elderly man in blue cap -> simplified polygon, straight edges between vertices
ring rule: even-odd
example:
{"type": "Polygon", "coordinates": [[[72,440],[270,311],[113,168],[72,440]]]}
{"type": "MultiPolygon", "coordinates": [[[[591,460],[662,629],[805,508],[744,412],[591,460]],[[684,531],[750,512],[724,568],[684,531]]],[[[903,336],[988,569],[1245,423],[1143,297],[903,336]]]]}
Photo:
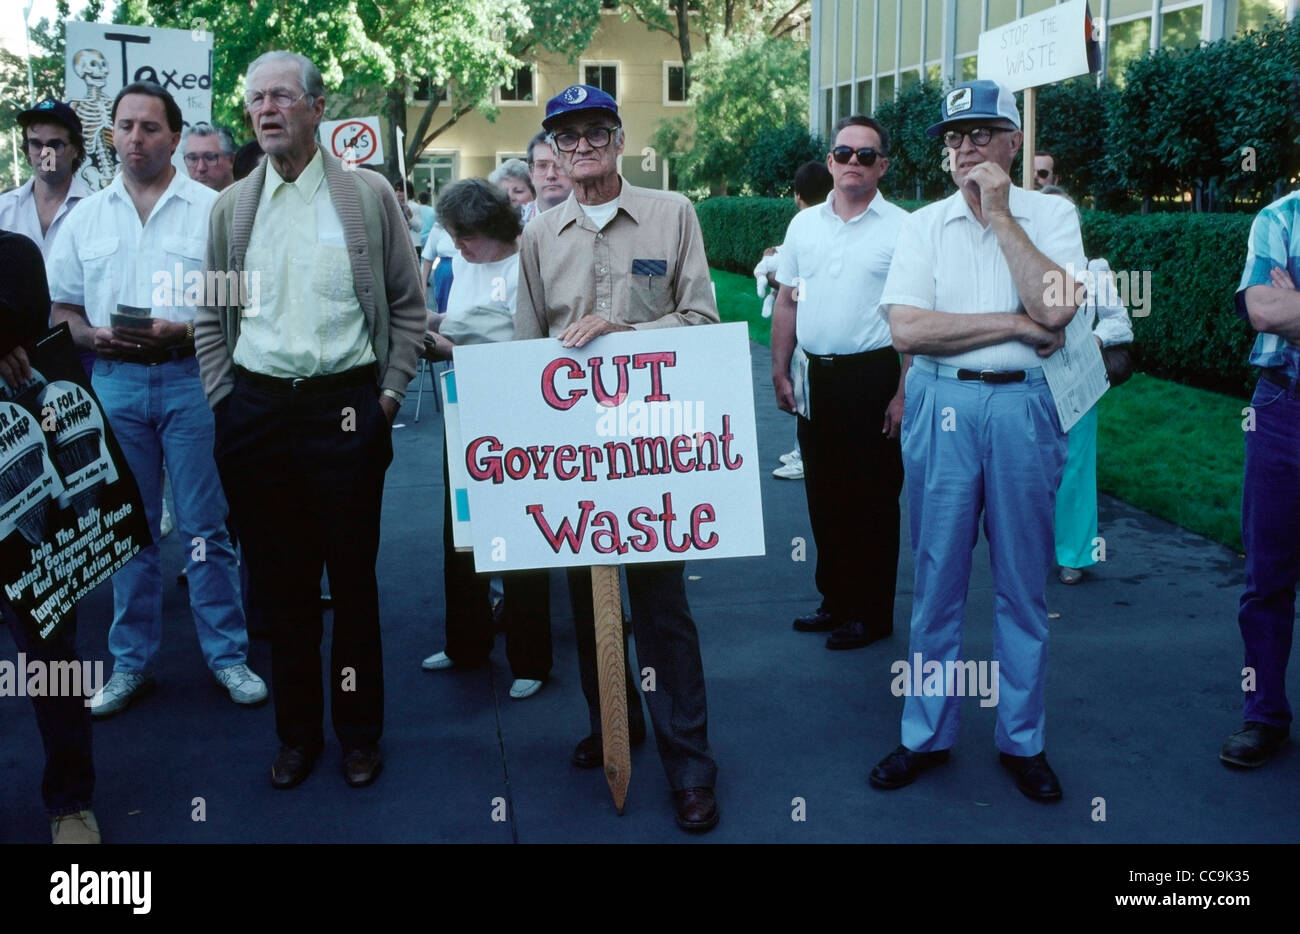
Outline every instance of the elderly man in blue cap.
{"type": "Polygon", "coordinates": [[[962,83],[944,95],[940,121],[926,132],[942,140],[956,193],[905,218],[879,307],[891,326],[895,349],[916,355],[907,379],[901,435],[915,571],[909,664],[923,669],[905,691],[901,745],[874,768],[869,779],[876,788],[895,789],[911,783],[923,770],[945,762],[957,738],[961,698],[972,669],[995,672],[997,715],[995,743],[1020,792],[1037,801],[1059,801],[1062,787],[1045,758],[1045,682],[1048,634],[1045,583],[1052,563],[1054,501],[1068,447],[1040,364],[1060,347],[1081,298],[1071,289],[1062,301],[1047,283],[1074,282],[1065,269],[1084,267],[1080,226],[1069,201],[1014,187],[1008,174],[1023,140],[1014,95],[991,80],[962,83]],[[994,663],[961,659],[963,615],[981,512],[990,553],[995,592],[994,663]]]}
{"type": "MultiPolygon", "coordinates": [[[[698,221],[689,202],[682,195],[631,186],[618,172],[617,161],[624,148],[624,133],[614,99],[596,87],[575,84],[548,101],[543,127],[558,160],[574,185],[570,198],[530,222],[522,237],[515,329],[517,339],[557,336],[565,347],[580,347],[603,334],[622,331],[713,323],[719,321],[698,221]]],[[[714,789],[717,768],[708,746],[705,686],[697,632],[686,600],[682,562],[628,564],[626,571],[639,664],[655,669],[658,688],[646,695],[660,756],[673,790],[677,823],[687,831],[708,831],[719,821],[714,789]]],[[[580,768],[597,768],[603,763],[590,574],[584,567],[569,572],[583,690],[589,705],[591,732],[575,749],[571,760],[580,768]]],[[[628,678],[630,737],[634,745],[644,738],[644,723],[634,681],[628,678]]]]}

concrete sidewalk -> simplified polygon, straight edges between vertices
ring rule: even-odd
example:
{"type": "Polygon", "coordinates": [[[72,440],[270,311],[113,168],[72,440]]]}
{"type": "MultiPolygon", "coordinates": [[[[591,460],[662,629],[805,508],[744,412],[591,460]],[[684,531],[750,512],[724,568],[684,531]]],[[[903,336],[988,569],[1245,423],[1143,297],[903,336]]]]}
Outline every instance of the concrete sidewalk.
{"type": "MultiPolygon", "coordinates": [[[[1048,686],[1048,755],[1064,786],[1064,801],[1049,807],[1024,799],[999,765],[992,741],[996,710],[966,699],[962,732],[950,763],[899,792],[879,792],[866,784],[868,770],[898,743],[902,700],[890,694],[892,662],[906,658],[912,572],[905,520],[894,637],[859,651],[828,652],[820,635],[794,633],[789,622],[817,604],[803,484],[772,478],[778,455],[793,447],[794,423],[772,403],[767,348],[751,345],[763,483],[767,557],[688,564],[688,592],[700,632],[710,703],[710,740],[719,765],[720,825],[699,838],[675,827],[669,791],[652,741],[635,750],[626,814],[617,817],[601,772],[573,769],[568,754],[587,729],[563,574],[553,573],[555,670],[542,692],[525,701],[509,700],[510,677],[501,638],[488,669],[424,673],[419,661],[443,646],[441,574],[442,420],[427,393],[418,425],[413,394],[399,415],[386,491],[379,576],[385,633],[386,771],[372,788],[345,787],[332,735],[310,779],[290,792],[273,791],[267,777],[277,747],[271,705],[249,711],[231,705],[202,663],[183,590],[174,582],[182,557],[176,534],[164,540],[166,630],[154,695],[95,728],[96,814],[108,842],[1294,842],[1300,835],[1300,754],[1292,747],[1258,772],[1230,771],[1217,758],[1222,740],[1240,724],[1242,648],[1235,620],[1243,560],[1223,547],[1105,497],[1100,507],[1108,558],[1077,588],[1049,583],[1052,639],[1048,686]],[[206,822],[191,820],[195,797],[204,798],[206,822]],[[792,560],[797,537],[807,540],[807,561],[792,560]],[[806,820],[792,821],[795,799],[802,799],[806,820]],[[1092,819],[1101,798],[1106,820],[1092,819]]],[[[41,744],[28,699],[0,698],[0,842],[49,842],[40,800],[41,744]]],[[[992,592],[986,545],[980,542],[971,586],[964,658],[991,658],[992,592]]],[[[106,661],[112,587],[103,586],[81,603],[79,644],[85,657],[106,661]]],[[[269,678],[269,645],[254,639],[250,663],[269,678]]],[[[16,656],[11,635],[0,626],[0,659],[16,656]]],[[[1300,697],[1298,663],[1289,678],[1290,695],[1300,697]]]]}

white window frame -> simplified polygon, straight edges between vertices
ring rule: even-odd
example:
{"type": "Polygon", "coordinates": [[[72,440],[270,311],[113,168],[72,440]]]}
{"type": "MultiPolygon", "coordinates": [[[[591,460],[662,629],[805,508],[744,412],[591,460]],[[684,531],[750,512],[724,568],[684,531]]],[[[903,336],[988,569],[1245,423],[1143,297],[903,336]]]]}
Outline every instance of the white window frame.
{"type": "Polygon", "coordinates": [[[623,86],[621,61],[608,60],[583,59],[579,61],[577,75],[578,79],[576,83],[581,84],[586,84],[585,70],[589,66],[611,66],[615,67],[616,94],[612,95],[616,103],[621,105],[623,86]]]}
{"type": "Polygon", "coordinates": [[[527,66],[532,72],[533,101],[520,101],[503,99],[501,95],[501,85],[497,86],[494,91],[494,105],[501,107],[538,107],[539,91],[538,78],[539,78],[537,65],[534,61],[527,66]]]}
{"type": "Polygon", "coordinates": [[[674,61],[664,60],[662,67],[662,90],[663,94],[662,101],[663,106],[668,107],[684,107],[689,106],[689,100],[674,101],[669,99],[669,67],[678,67],[683,68],[683,83],[685,83],[684,67],[684,63],[680,61],[674,61]]]}
{"type": "Polygon", "coordinates": [[[527,163],[527,152],[503,151],[497,151],[495,154],[495,161],[494,168],[498,168],[505,162],[511,159],[519,159],[527,163]]]}

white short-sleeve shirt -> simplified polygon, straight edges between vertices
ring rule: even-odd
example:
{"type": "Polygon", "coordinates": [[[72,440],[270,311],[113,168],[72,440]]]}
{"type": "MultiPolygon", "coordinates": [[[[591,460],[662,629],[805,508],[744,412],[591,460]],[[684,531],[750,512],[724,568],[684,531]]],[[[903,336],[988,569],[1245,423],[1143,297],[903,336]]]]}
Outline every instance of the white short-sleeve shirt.
{"type": "Polygon", "coordinates": [[[30,179],[20,187],[0,195],[0,229],[19,233],[33,240],[41,250],[44,258],[48,264],[55,240],[63,222],[76,204],[93,192],[79,176],[73,175],[66,198],[59,207],[47,230],[42,234],[34,193],[35,179],[30,179]]]}
{"type": "MultiPolygon", "coordinates": [[[[182,323],[193,319],[198,305],[185,297],[187,288],[203,281],[209,215],[218,193],[178,171],[142,225],[120,172],[107,187],[80,201],[68,216],[49,256],[48,275],[52,302],[83,306],[91,327],[107,327],[118,303],[151,309],[153,317],[182,323]]],[[[201,287],[189,291],[201,302],[201,287]]]]}
{"type": "MultiPolygon", "coordinates": [[[[1022,303],[992,226],[984,227],[974,217],[960,191],[908,216],[903,225],[879,306],[880,315],[887,321],[889,305],[904,305],[956,314],[1015,312],[1022,303]]],[[[1036,248],[1063,269],[1080,271],[1086,268],[1076,207],[1065,199],[1012,186],[1008,195],[1011,212],[1036,248]]],[[[961,368],[1003,370],[1032,369],[1043,363],[1032,346],[1018,341],[1008,341],[947,356],[930,356],[933,361],[961,368]]]]}
{"type": "Polygon", "coordinates": [[[851,354],[889,347],[893,341],[887,323],[875,312],[895,253],[895,244],[907,212],[886,200],[878,191],[864,212],[845,222],[833,212],[835,192],[831,193],[823,204],[807,208],[792,219],[778,256],[776,279],[793,290],[797,304],[796,333],[798,345],[810,354],[851,354]]]}

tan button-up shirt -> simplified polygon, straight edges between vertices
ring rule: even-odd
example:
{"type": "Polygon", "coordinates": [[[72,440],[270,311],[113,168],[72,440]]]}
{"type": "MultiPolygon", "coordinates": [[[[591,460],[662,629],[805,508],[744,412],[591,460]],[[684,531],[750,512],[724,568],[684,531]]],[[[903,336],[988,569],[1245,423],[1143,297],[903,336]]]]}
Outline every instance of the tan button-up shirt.
{"type": "Polygon", "coordinates": [[[515,327],[517,340],[557,335],[572,322],[591,314],[637,329],[712,323],[719,321],[699,224],[689,200],[678,194],[636,187],[621,179],[617,214],[600,230],[585,214],[572,193],[565,203],[540,215],[525,227],[521,243],[519,283],[515,327]]]}

